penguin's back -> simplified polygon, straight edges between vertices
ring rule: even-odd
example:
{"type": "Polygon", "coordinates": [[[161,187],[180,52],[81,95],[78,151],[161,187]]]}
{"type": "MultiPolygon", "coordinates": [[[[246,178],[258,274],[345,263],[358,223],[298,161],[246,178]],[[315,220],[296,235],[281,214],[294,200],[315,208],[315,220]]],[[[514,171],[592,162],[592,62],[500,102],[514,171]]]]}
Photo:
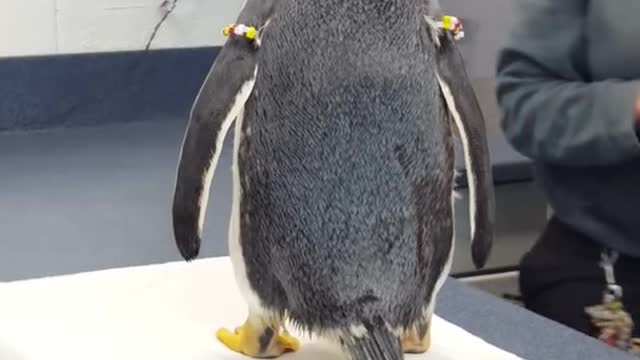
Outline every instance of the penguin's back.
{"type": "Polygon", "coordinates": [[[258,292],[262,290],[272,307],[286,307],[295,319],[331,327],[350,320],[344,314],[356,314],[351,310],[391,313],[398,320],[413,318],[423,305],[428,278],[427,263],[437,249],[437,243],[429,249],[427,239],[450,236],[450,196],[453,177],[453,155],[449,126],[432,61],[434,48],[425,41],[426,31],[419,14],[412,13],[387,19],[389,9],[380,9],[380,22],[370,23],[365,15],[353,15],[346,11],[330,13],[328,4],[303,5],[292,0],[283,15],[273,18],[262,41],[258,73],[252,96],[246,104],[238,160],[242,188],[241,215],[241,237],[245,260],[249,262],[249,278],[258,292]],[[276,277],[277,282],[267,281],[268,273],[276,277]],[[333,319],[325,315],[328,310],[338,315],[333,319]]]}

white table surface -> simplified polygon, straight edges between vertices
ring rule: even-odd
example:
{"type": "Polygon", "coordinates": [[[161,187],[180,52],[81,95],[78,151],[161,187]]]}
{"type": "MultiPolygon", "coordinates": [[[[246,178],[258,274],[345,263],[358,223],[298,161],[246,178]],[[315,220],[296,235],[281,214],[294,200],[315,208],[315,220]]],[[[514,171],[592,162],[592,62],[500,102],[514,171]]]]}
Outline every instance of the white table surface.
{"type": "MultiPolygon", "coordinates": [[[[14,282],[0,283],[0,360],[34,360],[38,359],[93,360],[164,359],[197,360],[213,359],[228,360],[247,358],[228,350],[216,340],[214,333],[220,327],[234,328],[245,320],[246,306],[234,283],[229,258],[224,257],[204,259],[189,263],[181,262],[118,269],[14,282]]],[[[429,353],[421,355],[408,355],[406,359],[443,360],[466,359],[514,360],[519,358],[489,344],[458,327],[436,316],[433,325],[433,344],[429,353]]],[[[299,352],[286,355],[282,359],[299,360],[342,359],[335,348],[323,343],[302,339],[302,347],[299,352]]]]}

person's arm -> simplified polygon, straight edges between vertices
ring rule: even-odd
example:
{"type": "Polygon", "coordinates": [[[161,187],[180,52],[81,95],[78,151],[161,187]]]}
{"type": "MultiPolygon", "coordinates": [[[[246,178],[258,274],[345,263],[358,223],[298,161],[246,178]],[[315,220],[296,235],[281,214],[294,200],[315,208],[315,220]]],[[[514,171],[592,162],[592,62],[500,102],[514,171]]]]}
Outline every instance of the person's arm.
{"type": "Polygon", "coordinates": [[[538,161],[569,166],[606,165],[621,162],[640,155],[640,142],[636,133],[640,123],[640,81],[611,80],[601,81],[589,81],[588,76],[585,31],[587,0],[530,0],[519,2],[518,17],[509,42],[499,54],[497,70],[497,99],[503,114],[501,125],[508,140],[516,150],[528,157],[538,161]]]}

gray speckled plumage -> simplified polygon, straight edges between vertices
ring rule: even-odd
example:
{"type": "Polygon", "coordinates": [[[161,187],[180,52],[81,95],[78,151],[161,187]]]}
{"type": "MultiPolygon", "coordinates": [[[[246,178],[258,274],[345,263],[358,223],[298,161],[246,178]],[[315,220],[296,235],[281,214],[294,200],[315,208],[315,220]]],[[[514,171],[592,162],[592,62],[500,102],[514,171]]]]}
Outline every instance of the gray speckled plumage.
{"type": "Polygon", "coordinates": [[[430,299],[430,293],[448,258],[453,233],[451,196],[454,162],[450,123],[436,78],[435,53],[423,15],[416,11],[418,2],[406,1],[325,1],[290,1],[272,18],[259,52],[259,69],[252,95],[245,105],[242,141],[239,148],[239,168],[243,195],[241,203],[241,242],[250,282],[268,309],[287,310],[291,317],[306,328],[332,328],[348,326],[380,313],[393,327],[413,324],[430,299]]]}
{"type": "MultiPolygon", "coordinates": [[[[239,19],[262,28],[259,51],[242,45],[232,38],[225,47],[221,65],[210,74],[196,104],[183,149],[174,204],[174,227],[178,244],[188,260],[197,254],[201,229],[203,188],[210,186],[205,173],[215,167],[215,158],[219,152],[208,130],[219,140],[225,123],[233,115],[233,103],[243,105],[236,130],[235,179],[231,238],[237,237],[237,249],[231,239],[235,270],[250,295],[249,304],[271,313],[282,314],[310,333],[352,334],[339,338],[354,359],[400,359],[398,337],[391,332],[416,326],[421,337],[427,331],[436,292],[448,270],[453,240],[453,205],[454,155],[451,120],[456,120],[464,135],[479,137],[470,143],[471,174],[474,190],[489,189],[488,156],[480,111],[463,69],[460,55],[452,47],[452,36],[440,37],[449,45],[438,48],[425,16],[438,14],[437,3],[426,0],[249,0],[239,19]],[[251,84],[250,94],[243,98],[241,87],[251,84]],[[370,338],[361,338],[357,331],[364,331],[370,338]]],[[[492,234],[492,207],[480,203],[474,258],[481,265],[486,259],[492,234]]],[[[477,197],[486,202],[493,194],[477,197]]]]}

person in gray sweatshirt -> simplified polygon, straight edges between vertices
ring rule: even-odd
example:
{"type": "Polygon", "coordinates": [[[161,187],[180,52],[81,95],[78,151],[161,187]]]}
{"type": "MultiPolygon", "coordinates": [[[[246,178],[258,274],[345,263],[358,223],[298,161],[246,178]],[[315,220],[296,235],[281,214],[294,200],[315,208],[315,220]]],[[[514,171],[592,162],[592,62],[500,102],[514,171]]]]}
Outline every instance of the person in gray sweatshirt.
{"type": "Polygon", "coordinates": [[[622,301],[635,323],[634,336],[640,334],[640,144],[638,135],[640,126],[640,31],[640,1],[570,0],[516,0],[516,17],[509,41],[499,53],[497,67],[497,98],[502,114],[501,124],[508,140],[516,150],[533,161],[535,178],[546,195],[553,214],[537,242],[521,261],[520,287],[525,305],[528,309],[593,336],[598,335],[584,309],[603,302],[603,294],[607,285],[604,268],[600,263],[604,257],[614,270],[614,282],[622,287],[622,301]]]}

